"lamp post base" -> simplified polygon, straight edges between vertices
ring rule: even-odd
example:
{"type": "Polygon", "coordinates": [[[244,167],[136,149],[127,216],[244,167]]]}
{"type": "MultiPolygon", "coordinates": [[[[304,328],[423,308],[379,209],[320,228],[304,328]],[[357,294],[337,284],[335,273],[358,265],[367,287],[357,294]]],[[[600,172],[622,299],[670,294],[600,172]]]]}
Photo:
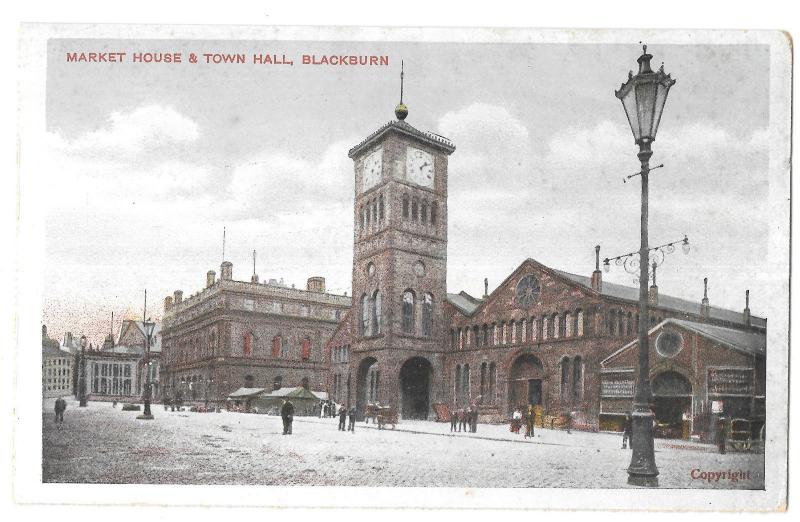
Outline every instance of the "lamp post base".
{"type": "Polygon", "coordinates": [[[154,416],[151,414],[143,414],[137,416],[136,419],[139,420],[154,420],[154,416]]]}
{"type": "Polygon", "coordinates": [[[653,424],[654,416],[648,405],[635,404],[632,416],[632,438],[631,442],[632,454],[631,462],[628,468],[628,484],[643,487],[658,487],[658,476],[659,472],[655,463],[654,453],[653,424]]]}

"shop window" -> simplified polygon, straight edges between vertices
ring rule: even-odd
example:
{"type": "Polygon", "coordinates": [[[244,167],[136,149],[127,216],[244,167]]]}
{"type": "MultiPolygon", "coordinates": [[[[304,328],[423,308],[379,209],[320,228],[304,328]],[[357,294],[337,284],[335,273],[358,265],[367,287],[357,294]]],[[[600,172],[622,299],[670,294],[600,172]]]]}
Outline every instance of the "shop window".
{"type": "Polygon", "coordinates": [[[409,334],[413,334],[415,330],[415,315],[414,311],[415,305],[415,296],[412,290],[407,290],[403,293],[402,308],[402,328],[404,333],[409,334]]]}

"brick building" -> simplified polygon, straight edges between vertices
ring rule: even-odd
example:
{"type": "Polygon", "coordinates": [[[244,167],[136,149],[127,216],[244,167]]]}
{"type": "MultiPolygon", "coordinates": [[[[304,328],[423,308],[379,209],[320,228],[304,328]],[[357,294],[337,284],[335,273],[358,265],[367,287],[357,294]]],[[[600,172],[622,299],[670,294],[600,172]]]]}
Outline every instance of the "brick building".
{"type": "Polygon", "coordinates": [[[42,387],[43,397],[50,398],[71,395],[73,387],[72,375],[73,377],[74,356],[67,351],[61,349],[58,341],[49,337],[47,332],[47,328],[44,324],[42,327],[42,387]]]}
{"type": "MultiPolygon", "coordinates": [[[[635,339],[638,327],[638,288],[603,283],[598,261],[589,277],[552,269],[532,259],[525,260],[499,287],[481,298],[446,292],[448,156],[456,149],[446,138],[417,130],[404,121],[408,111],[401,102],[396,111],[398,120],[385,124],[348,152],[355,169],[353,300],[351,309],[328,343],[329,388],[334,398],[355,404],[360,412],[369,401],[398,406],[403,417],[428,418],[433,402],[461,406],[478,400],[483,420],[505,420],[515,407],[535,403],[549,412],[575,411],[575,422],[595,429],[600,423],[602,361],[635,339]]],[[[766,320],[749,314],[710,307],[707,297],[696,303],[659,294],[655,285],[650,288],[650,317],[644,319],[654,326],[672,319],[765,337],[766,320]]]]}
{"type": "Polygon", "coordinates": [[[232,392],[242,387],[276,389],[282,386],[304,386],[314,390],[324,388],[328,375],[329,363],[323,355],[324,344],[336,328],[351,302],[349,297],[325,293],[325,278],[311,277],[305,290],[290,288],[274,280],[261,284],[255,273],[249,282],[233,280],[233,265],[225,260],[221,267],[221,276],[218,280],[214,271],[207,272],[206,288],[185,300],[180,289],[165,299],[162,329],[161,385],[163,398],[180,398],[191,401],[222,401],[232,392]]]}

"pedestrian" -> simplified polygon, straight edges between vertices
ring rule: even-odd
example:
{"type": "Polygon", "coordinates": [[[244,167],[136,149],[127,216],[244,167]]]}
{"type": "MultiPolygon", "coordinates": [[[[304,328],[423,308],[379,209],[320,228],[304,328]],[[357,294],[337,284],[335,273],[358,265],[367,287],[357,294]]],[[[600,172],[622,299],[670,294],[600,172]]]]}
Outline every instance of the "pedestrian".
{"type": "Polygon", "coordinates": [[[112,407],[115,408],[116,408],[117,404],[117,402],[115,399],[112,403],[112,407]]]}
{"type": "Polygon", "coordinates": [[[564,412],[565,424],[567,432],[567,434],[571,434],[572,420],[572,413],[568,410],[564,412]]]}
{"type": "Polygon", "coordinates": [[[450,416],[451,432],[455,432],[457,427],[458,421],[458,413],[456,407],[456,405],[453,405],[452,409],[450,411],[450,416]]]}
{"type": "Polygon", "coordinates": [[[725,417],[720,417],[718,421],[717,431],[717,437],[719,452],[721,454],[725,454],[726,452],[727,431],[726,428],[726,421],[725,417]]]}
{"type": "Polygon", "coordinates": [[[55,412],[55,422],[63,423],[63,415],[66,408],[66,401],[62,397],[58,397],[55,402],[54,408],[55,412]]]}
{"type": "Polygon", "coordinates": [[[477,429],[478,415],[478,408],[477,403],[473,403],[470,407],[471,411],[471,419],[470,425],[472,433],[476,433],[477,429]]]}
{"type": "Polygon", "coordinates": [[[340,406],[339,413],[339,421],[338,430],[341,431],[345,431],[346,413],[344,406],[340,406]]]}
{"type": "Polygon", "coordinates": [[[534,408],[532,404],[529,404],[527,412],[527,426],[525,438],[530,438],[534,436],[534,432],[535,416],[534,408]]]}
{"type": "Polygon", "coordinates": [[[519,408],[516,408],[512,415],[511,430],[512,433],[518,433],[521,427],[522,413],[519,408]]]}
{"type": "Polygon", "coordinates": [[[350,431],[354,433],[354,429],[356,420],[356,410],[355,406],[352,406],[349,411],[348,413],[349,421],[348,431],[350,431]]]}
{"type": "Polygon", "coordinates": [[[627,449],[629,443],[632,450],[632,418],[630,412],[626,412],[624,421],[623,426],[623,432],[622,449],[627,449]]]}
{"type": "Polygon", "coordinates": [[[283,423],[283,435],[292,434],[292,427],[294,412],[294,407],[292,403],[288,400],[284,400],[280,411],[283,423]]]}
{"type": "Polygon", "coordinates": [[[460,432],[463,431],[461,430],[466,431],[466,417],[467,413],[465,409],[461,408],[460,410],[459,408],[459,427],[458,431],[460,432]]]}

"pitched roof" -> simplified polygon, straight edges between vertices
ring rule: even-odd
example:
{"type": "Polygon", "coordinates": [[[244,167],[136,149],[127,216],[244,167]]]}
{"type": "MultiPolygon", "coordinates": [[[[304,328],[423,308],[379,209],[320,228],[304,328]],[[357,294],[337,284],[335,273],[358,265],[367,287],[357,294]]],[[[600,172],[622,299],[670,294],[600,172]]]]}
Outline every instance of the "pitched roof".
{"type": "MultiPolygon", "coordinates": [[[[696,315],[700,312],[700,303],[687,300],[659,293],[658,298],[658,307],[696,315]]],[[[638,302],[640,289],[619,284],[603,282],[602,286],[601,295],[607,296],[634,302],[638,302]]],[[[710,307],[710,318],[725,321],[735,324],[744,324],[743,312],[710,307]]],[[[558,270],[554,271],[572,281],[591,289],[591,278],[558,270]]],[[[766,328],[767,320],[751,315],[751,326],[766,328]]]]}
{"type": "Polygon", "coordinates": [[[233,398],[242,397],[249,397],[259,395],[267,389],[265,388],[250,388],[242,387],[233,392],[227,396],[233,398]]]}
{"type": "Polygon", "coordinates": [[[460,311],[467,315],[472,315],[477,310],[481,303],[481,301],[469,298],[465,296],[466,292],[462,292],[458,294],[447,293],[447,300],[460,311]]]}
{"type": "MultiPolygon", "coordinates": [[[[674,325],[694,332],[712,341],[725,345],[734,350],[749,354],[762,356],[766,355],[766,332],[746,331],[703,323],[673,318],[667,318],[651,328],[648,332],[648,336],[668,325],[674,325]]],[[[628,343],[612,353],[601,361],[601,366],[621,353],[638,344],[638,338],[628,343]]]]}
{"type": "Polygon", "coordinates": [[[437,134],[421,131],[402,120],[388,122],[375,131],[357,145],[349,150],[348,156],[353,159],[358,153],[366,148],[379,139],[385,134],[393,131],[405,135],[413,137],[446,153],[450,154],[455,151],[455,145],[446,138],[437,134]]]}

